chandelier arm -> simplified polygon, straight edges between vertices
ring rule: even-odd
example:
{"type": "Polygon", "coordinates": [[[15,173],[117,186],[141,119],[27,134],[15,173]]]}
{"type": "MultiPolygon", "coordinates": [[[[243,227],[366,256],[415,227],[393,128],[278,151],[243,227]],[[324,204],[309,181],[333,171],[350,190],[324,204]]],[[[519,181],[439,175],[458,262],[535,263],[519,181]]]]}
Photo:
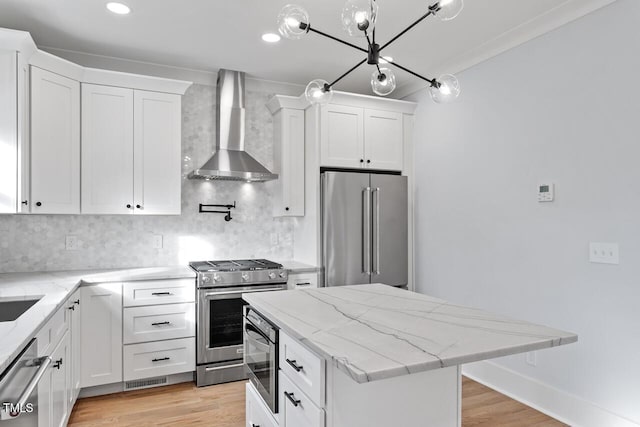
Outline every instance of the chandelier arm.
{"type": "Polygon", "coordinates": [[[429,79],[419,74],[418,74],[403,66],[394,61],[390,64],[406,72],[427,82],[432,86],[439,86],[439,84],[435,78],[433,79],[429,79]]]}
{"type": "Polygon", "coordinates": [[[332,87],[345,77],[367,61],[367,59],[365,58],[338,78],[327,86],[332,87]]]}
{"type": "Polygon", "coordinates": [[[430,7],[428,12],[426,13],[390,40],[382,46],[378,49],[381,51],[409,31],[418,24],[428,17],[434,13],[434,6],[438,6],[438,2],[435,5],[430,7]]]}
{"type": "Polygon", "coordinates": [[[367,53],[369,51],[368,50],[360,47],[351,43],[347,42],[336,37],[330,35],[312,27],[310,24],[308,27],[308,31],[310,31],[338,42],[346,45],[363,52],[367,53]]]}

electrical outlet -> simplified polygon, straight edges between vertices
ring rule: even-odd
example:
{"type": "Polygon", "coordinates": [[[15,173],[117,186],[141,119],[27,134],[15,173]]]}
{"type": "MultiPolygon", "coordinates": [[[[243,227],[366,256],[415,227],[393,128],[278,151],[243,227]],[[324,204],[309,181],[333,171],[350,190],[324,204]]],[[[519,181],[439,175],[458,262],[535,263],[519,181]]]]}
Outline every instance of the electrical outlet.
{"type": "Polygon", "coordinates": [[[526,363],[529,365],[534,367],[537,366],[537,353],[536,351],[533,351],[526,353],[526,363]]]}
{"type": "Polygon", "coordinates": [[[156,249],[162,249],[163,247],[163,235],[159,235],[155,234],[157,235],[153,235],[153,248],[156,249]]]}
{"type": "Polygon", "coordinates": [[[65,241],[65,246],[66,250],[78,250],[79,248],[79,242],[77,236],[66,236],[65,241]]]}
{"type": "Polygon", "coordinates": [[[271,233],[270,236],[271,245],[277,245],[279,240],[279,237],[277,233],[271,233]]]}
{"type": "Polygon", "coordinates": [[[619,264],[619,247],[617,243],[596,243],[592,242],[589,246],[589,258],[590,262],[595,263],[612,264],[616,265],[619,264]]]}

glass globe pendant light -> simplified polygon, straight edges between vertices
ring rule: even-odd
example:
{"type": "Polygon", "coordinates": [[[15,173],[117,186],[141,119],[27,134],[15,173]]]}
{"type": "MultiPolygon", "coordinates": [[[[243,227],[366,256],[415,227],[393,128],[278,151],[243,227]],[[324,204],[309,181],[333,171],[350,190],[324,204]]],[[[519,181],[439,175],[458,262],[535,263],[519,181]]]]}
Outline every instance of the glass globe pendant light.
{"type": "Polygon", "coordinates": [[[374,29],[377,18],[378,10],[378,6],[375,0],[348,0],[345,4],[342,10],[341,19],[344,30],[351,36],[358,37],[364,37],[365,35],[364,30],[368,31],[370,33],[374,29]]]}
{"type": "Polygon", "coordinates": [[[333,92],[327,81],[320,79],[315,79],[310,82],[307,86],[305,90],[305,96],[308,102],[314,105],[318,104],[323,105],[328,103],[332,100],[333,92]]]}
{"type": "Polygon", "coordinates": [[[434,102],[439,103],[446,103],[451,102],[459,96],[460,92],[460,86],[458,80],[454,75],[446,74],[434,81],[429,89],[430,94],[434,102]]]}
{"type": "Polygon", "coordinates": [[[308,33],[310,28],[309,23],[309,16],[307,11],[300,6],[292,4],[288,4],[283,7],[277,19],[279,32],[284,37],[288,39],[300,39],[308,33]]]}
{"type": "Polygon", "coordinates": [[[462,10],[464,6],[464,0],[439,0],[438,7],[434,10],[433,14],[441,20],[446,21],[452,20],[458,16],[462,10]]]}
{"type": "Polygon", "coordinates": [[[377,69],[371,74],[371,84],[373,92],[378,95],[382,96],[386,96],[390,94],[395,90],[396,86],[396,78],[392,70],[388,68],[385,67],[381,68],[379,73],[377,69]]]}

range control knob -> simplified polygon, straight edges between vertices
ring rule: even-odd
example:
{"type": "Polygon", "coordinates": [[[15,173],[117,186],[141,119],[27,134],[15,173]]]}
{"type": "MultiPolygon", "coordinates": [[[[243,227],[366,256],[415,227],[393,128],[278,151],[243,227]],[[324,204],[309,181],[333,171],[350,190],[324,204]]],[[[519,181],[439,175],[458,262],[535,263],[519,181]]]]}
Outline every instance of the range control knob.
{"type": "Polygon", "coordinates": [[[279,277],[281,278],[284,278],[286,275],[284,271],[282,271],[279,273],[279,277]]]}
{"type": "Polygon", "coordinates": [[[202,277],[202,281],[205,283],[207,283],[211,282],[211,278],[210,277],[205,275],[205,276],[202,277]]]}
{"type": "Polygon", "coordinates": [[[213,281],[216,282],[220,281],[221,277],[219,276],[221,275],[215,274],[213,276],[213,281]]]}
{"type": "Polygon", "coordinates": [[[269,278],[271,279],[275,279],[276,277],[276,273],[274,272],[270,272],[268,275],[269,278]]]}
{"type": "Polygon", "coordinates": [[[242,278],[244,281],[248,281],[249,277],[249,274],[247,273],[242,273],[242,278]]]}

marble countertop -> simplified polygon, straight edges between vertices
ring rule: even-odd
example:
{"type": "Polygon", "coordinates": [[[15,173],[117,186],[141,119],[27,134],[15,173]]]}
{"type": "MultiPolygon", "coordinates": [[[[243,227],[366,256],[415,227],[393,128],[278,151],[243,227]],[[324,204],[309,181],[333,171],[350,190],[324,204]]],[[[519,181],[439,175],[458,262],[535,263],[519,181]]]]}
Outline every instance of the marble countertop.
{"type": "Polygon", "coordinates": [[[110,282],[121,282],[143,280],[188,278],[195,277],[195,273],[188,267],[171,267],[143,268],[110,270],[93,270],[0,274],[0,299],[25,300],[42,297],[38,302],[15,321],[11,322],[0,322],[0,375],[5,369],[45,323],[77,288],[84,284],[92,284],[110,282]]]}
{"type": "Polygon", "coordinates": [[[285,331],[328,360],[358,383],[363,383],[403,375],[572,343],[578,341],[575,334],[497,315],[477,309],[451,304],[446,301],[380,284],[243,294],[243,298],[285,331]]]}
{"type": "Polygon", "coordinates": [[[293,274],[302,273],[315,273],[319,271],[319,267],[311,265],[293,260],[287,260],[285,261],[279,261],[283,266],[283,268],[289,270],[289,272],[293,274]]]}

